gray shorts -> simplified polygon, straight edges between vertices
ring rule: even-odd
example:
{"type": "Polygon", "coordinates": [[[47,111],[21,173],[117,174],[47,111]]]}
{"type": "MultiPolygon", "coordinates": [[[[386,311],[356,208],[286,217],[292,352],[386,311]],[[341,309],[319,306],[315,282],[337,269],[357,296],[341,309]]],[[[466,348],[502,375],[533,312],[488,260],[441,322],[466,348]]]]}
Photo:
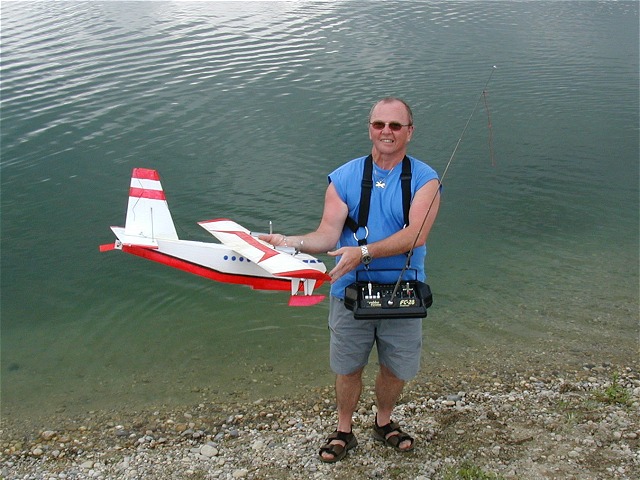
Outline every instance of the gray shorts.
{"type": "Polygon", "coordinates": [[[390,370],[398,378],[405,381],[412,379],[418,372],[422,347],[422,318],[407,319],[355,320],[353,312],[346,308],[343,301],[331,295],[330,300],[329,322],[330,336],[330,364],[332,369],[336,374],[345,375],[352,373],[366,366],[374,344],[376,344],[379,362],[390,370]]]}

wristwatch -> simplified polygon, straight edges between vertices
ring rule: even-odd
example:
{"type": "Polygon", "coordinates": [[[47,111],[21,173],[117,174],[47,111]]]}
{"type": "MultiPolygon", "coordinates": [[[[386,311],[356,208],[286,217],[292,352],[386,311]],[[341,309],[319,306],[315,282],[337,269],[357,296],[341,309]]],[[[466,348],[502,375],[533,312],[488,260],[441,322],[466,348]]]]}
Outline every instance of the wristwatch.
{"type": "Polygon", "coordinates": [[[369,253],[368,248],[365,244],[360,247],[361,249],[361,261],[364,265],[368,265],[372,261],[372,257],[369,253]]]}

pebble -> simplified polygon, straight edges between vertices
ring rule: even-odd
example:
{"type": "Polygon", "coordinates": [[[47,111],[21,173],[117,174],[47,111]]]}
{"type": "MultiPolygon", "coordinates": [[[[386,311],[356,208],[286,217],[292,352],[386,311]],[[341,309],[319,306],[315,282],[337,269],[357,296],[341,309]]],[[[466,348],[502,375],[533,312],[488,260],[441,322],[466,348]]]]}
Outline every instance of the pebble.
{"type": "Polygon", "coordinates": [[[41,437],[43,440],[48,441],[55,437],[56,436],[56,432],[51,430],[47,430],[42,432],[41,437]]]}
{"type": "Polygon", "coordinates": [[[206,444],[201,447],[199,451],[200,454],[206,457],[213,457],[217,456],[219,452],[217,448],[208,444],[206,444]]]}
{"type": "Polygon", "coordinates": [[[253,442],[251,446],[252,449],[256,451],[261,450],[265,448],[265,445],[263,441],[259,440],[253,442]]]}

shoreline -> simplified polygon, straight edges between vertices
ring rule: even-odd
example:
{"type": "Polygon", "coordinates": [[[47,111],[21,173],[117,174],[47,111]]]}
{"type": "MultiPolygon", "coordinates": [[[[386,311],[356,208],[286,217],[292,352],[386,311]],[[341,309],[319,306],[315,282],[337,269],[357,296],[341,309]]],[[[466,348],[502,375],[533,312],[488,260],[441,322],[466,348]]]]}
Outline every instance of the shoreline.
{"type": "Polygon", "coordinates": [[[640,476],[640,371],[636,361],[625,365],[606,363],[583,364],[582,368],[565,371],[488,366],[482,370],[424,372],[408,384],[393,416],[417,441],[413,452],[401,454],[372,439],[370,429],[374,419],[372,384],[367,378],[359,409],[354,416],[354,431],[360,444],[338,464],[324,464],[317,459],[318,449],[335,425],[335,407],[332,387],[313,388],[295,396],[252,401],[205,402],[186,407],[127,412],[95,412],[30,431],[3,418],[0,469],[1,479],[134,479],[179,479],[378,478],[448,479],[467,471],[480,472],[487,478],[522,479],[631,479],[640,476]]]}

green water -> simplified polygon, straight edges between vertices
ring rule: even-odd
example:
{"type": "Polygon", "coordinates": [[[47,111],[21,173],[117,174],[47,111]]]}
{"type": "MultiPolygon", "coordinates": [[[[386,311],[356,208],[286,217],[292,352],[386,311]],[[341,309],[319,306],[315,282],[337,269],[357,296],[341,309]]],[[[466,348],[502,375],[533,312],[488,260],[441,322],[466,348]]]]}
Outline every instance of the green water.
{"type": "Polygon", "coordinates": [[[506,356],[527,366],[531,359],[579,368],[583,363],[638,360],[638,2],[310,2],[233,3],[215,2],[2,2],[1,227],[2,414],[16,417],[194,403],[204,398],[250,398],[285,394],[332,382],[327,363],[326,303],[302,310],[286,307],[287,296],[213,282],[117,252],[99,253],[97,245],[113,241],[109,225],[123,225],[131,168],[143,167],[159,169],[180,237],[204,241],[214,241],[196,222],[221,216],[232,218],[250,229],[297,233],[314,229],[320,219],[327,172],[349,159],[369,152],[365,117],[374,99],[391,94],[404,97],[414,108],[416,128],[410,152],[442,172],[494,65],[498,66],[487,90],[491,129],[483,101],[475,112],[446,177],[442,209],[430,239],[427,269],[436,300],[425,323],[425,368],[465,366],[506,356]]]}

